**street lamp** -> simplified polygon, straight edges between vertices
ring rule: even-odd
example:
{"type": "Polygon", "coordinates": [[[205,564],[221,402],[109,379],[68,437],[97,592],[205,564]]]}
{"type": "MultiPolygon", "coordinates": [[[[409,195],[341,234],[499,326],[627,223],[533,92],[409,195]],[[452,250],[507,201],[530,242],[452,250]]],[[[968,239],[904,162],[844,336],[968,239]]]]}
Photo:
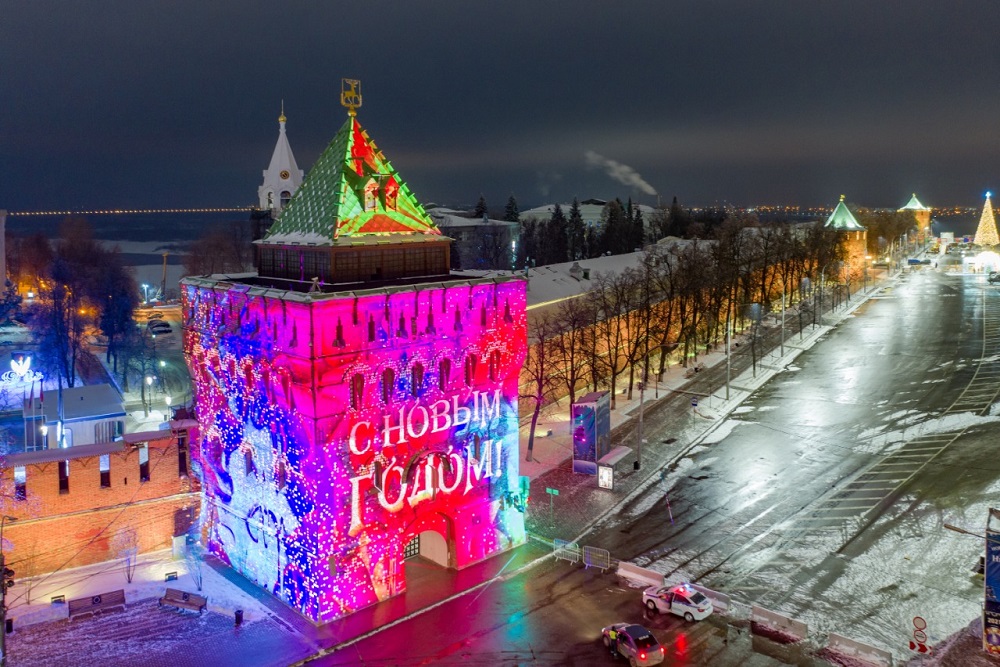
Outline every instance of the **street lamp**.
{"type": "Polygon", "coordinates": [[[148,291],[149,285],[144,283],[141,286],[144,292],[144,304],[148,304],[148,291]]]}
{"type": "Polygon", "coordinates": [[[151,386],[153,382],[153,377],[150,375],[146,375],[145,378],[143,401],[144,405],[145,416],[148,417],[152,399],[152,393],[151,386]]]}
{"type": "Polygon", "coordinates": [[[2,581],[0,581],[0,667],[6,667],[7,663],[7,656],[5,639],[6,635],[6,592],[14,583],[13,579],[14,571],[6,568],[3,550],[3,527],[6,522],[15,522],[18,518],[7,515],[0,515],[0,574],[2,574],[2,581]]]}

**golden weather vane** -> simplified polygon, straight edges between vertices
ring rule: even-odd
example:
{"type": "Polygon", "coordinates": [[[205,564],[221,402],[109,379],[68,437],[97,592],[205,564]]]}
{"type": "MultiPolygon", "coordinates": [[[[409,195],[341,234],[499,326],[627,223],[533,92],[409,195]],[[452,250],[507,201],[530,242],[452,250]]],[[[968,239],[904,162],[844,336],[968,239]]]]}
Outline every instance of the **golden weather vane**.
{"type": "Polygon", "coordinates": [[[340,97],[342,106],[346,107],[350,116],[356,116],[356,109],[362,106],[361,84],[360,80],[342,78],[342,88],[340,97]]]}

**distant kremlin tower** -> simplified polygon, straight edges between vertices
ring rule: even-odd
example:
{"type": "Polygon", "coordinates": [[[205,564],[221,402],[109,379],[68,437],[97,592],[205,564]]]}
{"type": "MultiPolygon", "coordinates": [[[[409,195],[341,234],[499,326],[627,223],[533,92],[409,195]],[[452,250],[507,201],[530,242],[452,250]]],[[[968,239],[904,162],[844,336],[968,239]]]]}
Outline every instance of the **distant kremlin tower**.
{"type": "MultiPolygon", "coordinates": [[[[203,431],[192,452],[204,487],[203,530],[211,552],[314,622],[328,622],[406,591],[406,558],[416,554],[445,568],[463,568],[525,542],[518,462],[517,378],[526,353],[526,282],[520,277],[477,278],[450,273],[449,243],[355,117],[361,102],[358,82],[346,81],[342,97],[349,116],[257,248],[258,274],[185,278],[182,282],[185,354],[196,392],[195,410],[203,431]]],[[[283,117],[272,169],[286,147],[283,117]]],[[[288,149],[285,168],[291,177],[295,164],[288,149]]]]}
{"type": "Polygon", "coordinates": [[[924,206],[917,198],[915,192],[909,201],[906,205],[899,209],[899,213],[908,211],[913,213],[918,229],[918,242],[922,244],[931,237],[931,217],[932,209],[924,206]]]}

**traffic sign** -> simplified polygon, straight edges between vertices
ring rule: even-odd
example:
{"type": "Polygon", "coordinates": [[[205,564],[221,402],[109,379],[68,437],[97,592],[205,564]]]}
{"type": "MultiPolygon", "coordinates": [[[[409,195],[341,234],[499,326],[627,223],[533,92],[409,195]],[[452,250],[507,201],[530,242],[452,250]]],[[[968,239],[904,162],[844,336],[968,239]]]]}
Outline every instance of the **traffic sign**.
{"type": "Polygon", "coordinates": [[[697,407],[698,405],[698,401],[697,397],[692,397],[691,402],[691,406],[693,407],[697,407]]]}
{"type": "Polygon", "coordinates": [[[546,489],[546,493],[556,496],[559,495],[559,490],[554,488],[547,487],[546,489]]]}

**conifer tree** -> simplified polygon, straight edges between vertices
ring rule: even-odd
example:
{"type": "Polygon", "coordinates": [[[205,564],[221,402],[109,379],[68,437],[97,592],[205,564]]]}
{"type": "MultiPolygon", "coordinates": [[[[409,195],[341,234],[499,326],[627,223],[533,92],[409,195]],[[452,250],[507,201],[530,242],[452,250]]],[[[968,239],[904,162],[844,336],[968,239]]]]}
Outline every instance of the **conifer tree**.
{"type": "Polygon", "coordinates": [[[637,206],[635,209],[633,219],[633,248],[642,248],[646,243],[646,238],[645,221],[641,209],[637,206]]]}
{"type": "Polygon", "coordinates": [[[505,208],[504,220],[508,222],[520,222],[519,209],[515,198],[512,194],[509,198],[505,208]]]}
{"type": "Polygon", "coordinates": [[[585,236],[585,229],[577,198],[574,198],[570,211],[567,232],[567,242],[569,258],[572,260],[577,260],[584,257],[585,236]]]}
{"type": "Polygon", "coordinates": [[[672,236],[680,238],[686,238],[691,221],[690,217],[686,211],[679,205],[677,197],[674,196],[669,210],[668,231],[668,236],[672,236]]]}
{"type": "Polygon", "coordinates": [[[476,219],[481,220],[488,215],[486,202],[484,196],[481,194],[473,212],[473,217],[476,219]]]}
{"type": "Polygon", "coordinates": [[[604,228],[601,240],[601,254],[608,251],[613,255],[624,253],[628,242],[628,227],[624,209],[620,200],[616,199],[607,204],[604,211],[604,228]]]}

